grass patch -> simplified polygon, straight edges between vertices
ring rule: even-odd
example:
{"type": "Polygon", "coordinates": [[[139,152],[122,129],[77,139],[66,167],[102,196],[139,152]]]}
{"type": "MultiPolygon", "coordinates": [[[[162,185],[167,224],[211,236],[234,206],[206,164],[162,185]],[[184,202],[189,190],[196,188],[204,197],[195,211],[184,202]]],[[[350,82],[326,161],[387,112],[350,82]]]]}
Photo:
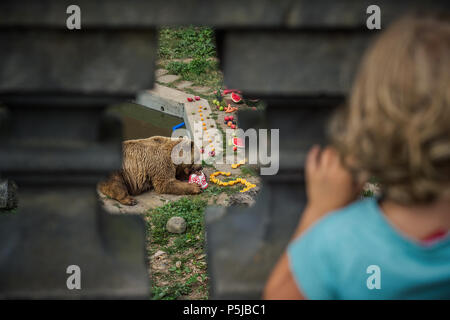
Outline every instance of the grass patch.
{"type": "Polygon", "coordinates": [[[196,78],[201,75],[201,74],[211,70],[216,69],[217,62],[213,60],[207,60],[203,58],[196,58],[189,62],[171,61],[166,66],[167,70],[171,73],[180,75],[187,80],[191,80],[191,77],[196,78]]]}
{"type": "Polygon", "coordinates": [[[203,58],[214,57],[216,54],[216,47],[215,43],[214,32],[211,28],[203,27],[199,27],[187,26],[189,27],[169,28],[164,28],[159,31],[159,57],[163,59],[179,59],[191,57],[203,58]]]}
{"type": "MultiPolygon", "coordinates": [[[[244,188],[244,186],[240,184],[235,185],[237,186],[221,186],[213,185],[212,182],[204,192],[205,196],[216,196],[222,193],[224,193],[228,195],[231,195],[237,193],[244,188]]],[[[222,180],[226,182],[231,180],[235,180],[235,176],[234,178],[224,179],[222,180]]]]}
{"type": "Polygon", "coordinates": [[[196,198],[188,198],[187,197],[176,201],[168,203],[161,207],[151,210],[148,216],[151,225],[152,243],[163,245],[167,244],[169,237],[174,237],[181,238],[181,240],[196,240],[199,245],[203,245],[204,235],[204,211],[207,205],[206,201],[196,198]],[[175,216],[183,217],[186,221],[187,228],[185,234],[175,235],[169,234],[166,230],[166,224],[169,219],[175,216]],[[197,235],[201,239],[195,239],[197,235]]]}
{"type": "Polygon", "coordinates": [[[173,28],[163,28],[159,34],[159,57],[168,62],[161,65],[168,70],[170,74],[180,75],[183,80],[190,81],[199,86],[221,87],[223,83],[223,77],[217,61],[213,59],[216,55],[216,50],[214,34],[212,28],[198,27],[191,27],[173,28]],[[186,62],[173,59],[186,59],[191,57],[192,61],[186,62]]]}
{"type": "Polygon", "coordinates": [[[152,294],[153,292],[152,300],[174,300],[180,296],[185,295],[191,293],[191,289],[189,285],[187,285],[179,283],[175,283],[175,284],[168,286],[161,287],[155,286],[152,287],[152,294]]]}
{"type": "Polygon", "coordinates": [[[163,250],[167,255],[167,262],[169,266],[165,272],[154,272],[152,275],[152,299],[157,300],[173,300],[178,299],[182,296],[194,297],[197,299],[208,299],[208,288],[205,257],[205,248],[204,211],[208,202],[201,198],[184,197],[179,200],[168,203],[161,207],[150,210],[146,215],[147,227],[149,230],[149,244],[147,247],[149,257],[158,250],[163,250]],[[186,220],[187,228],[186,232],[182,234],[171,234],[166,231],[166,224],[169,219],[175,216],[183,217],[186,220]]]}
{"type": "Polygon", "coordinates": [[[165,67],[166,67],[170,74],[180,75],[183,80],[190,81],[196,85],[214,87],[218,86],[222,84],[223,78],[218,66],[218,62],[214,60],[208,60],[204,58],[196,58],[189,62],[173,61],[169,61],[165,67]]]}

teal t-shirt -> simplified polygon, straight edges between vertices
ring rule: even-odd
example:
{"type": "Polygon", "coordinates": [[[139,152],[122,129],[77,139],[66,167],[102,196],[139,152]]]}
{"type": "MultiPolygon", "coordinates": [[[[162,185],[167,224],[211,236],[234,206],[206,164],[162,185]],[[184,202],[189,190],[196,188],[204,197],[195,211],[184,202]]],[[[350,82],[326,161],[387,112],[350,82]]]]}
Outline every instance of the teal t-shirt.
{"type": "Polygon", "coordinates": [[[288,254],[291,271],[300,290],[307,299],[450,299],[450,236],[429,244],[422,244],[406,237],[394,229],[381,212],[376,199],[371,198],[356,202],[338,211],[330,213],[309,229],[288,247],[288,254]]]}

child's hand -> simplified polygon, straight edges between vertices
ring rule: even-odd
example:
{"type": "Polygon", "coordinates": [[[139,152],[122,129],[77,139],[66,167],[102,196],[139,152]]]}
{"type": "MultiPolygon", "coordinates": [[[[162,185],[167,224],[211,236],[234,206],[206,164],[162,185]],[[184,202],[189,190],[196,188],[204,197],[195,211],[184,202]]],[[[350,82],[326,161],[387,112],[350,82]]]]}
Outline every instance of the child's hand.
{"type": "Polygon", "coordinates": [[[308,211],[312,211],[317,216],[322,216],[327,213],[345,206],[356,199],[360,188],[354,181],[351,175],[342,165],[338,154],[332,147],[327,147],[323,150],[318,146],[314,146],[309,152],[306,161],[306,185],[308,201],[307,207],[308,211]]]}

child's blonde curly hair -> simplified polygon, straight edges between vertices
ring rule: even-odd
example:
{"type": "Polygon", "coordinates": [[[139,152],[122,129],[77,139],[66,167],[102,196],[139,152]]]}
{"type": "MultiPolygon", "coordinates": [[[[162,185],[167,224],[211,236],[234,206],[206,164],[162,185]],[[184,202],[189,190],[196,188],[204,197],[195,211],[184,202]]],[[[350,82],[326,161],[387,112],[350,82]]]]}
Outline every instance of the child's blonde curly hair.
{"type": "Polygon", "coordinates": [[[331,130],[331,138],[341,155],[345,165],[360,177],[374,176],[381,183],[384,196],[393,201],[404,204],[425,204],[435,200],[449,197],[450,192],[450,16],[416,14],[405,17],[383,32],[366,54],[359,69],[347,106],[338,112],[332,121],[331,130]]]}

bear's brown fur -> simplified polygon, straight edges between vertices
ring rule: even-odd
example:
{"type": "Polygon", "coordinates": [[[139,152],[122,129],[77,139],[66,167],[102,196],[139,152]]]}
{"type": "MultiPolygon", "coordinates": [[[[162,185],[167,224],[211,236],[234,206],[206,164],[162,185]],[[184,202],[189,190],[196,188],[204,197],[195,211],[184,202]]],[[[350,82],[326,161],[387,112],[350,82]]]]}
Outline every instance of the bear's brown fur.
{"type": "Polygon", "coordinates": [[[200,187],[196,184],[180,181],[188,178],[190,173],[201,170],[201,165],[194,164],[195,152],[194,144],[190,141],[185,139],[172,139],[167,137],[157,136],[144,139],[129,140],[123,142],[123,161],[121,170],[113,173],[107,180],[99,183],[98,187],[100,192],[111,198],[116,200],[125,205],[134,205],[138,202],[131,196],[137,195],[149,190],[153,187],[157,193],[176,194],[180,195],[197,194],[201,192],[200,187]],[[191,163],[175,165],[172,161],[171,155],[173,148],[179,143],[189,143],[191,148],[191,163]]]}

